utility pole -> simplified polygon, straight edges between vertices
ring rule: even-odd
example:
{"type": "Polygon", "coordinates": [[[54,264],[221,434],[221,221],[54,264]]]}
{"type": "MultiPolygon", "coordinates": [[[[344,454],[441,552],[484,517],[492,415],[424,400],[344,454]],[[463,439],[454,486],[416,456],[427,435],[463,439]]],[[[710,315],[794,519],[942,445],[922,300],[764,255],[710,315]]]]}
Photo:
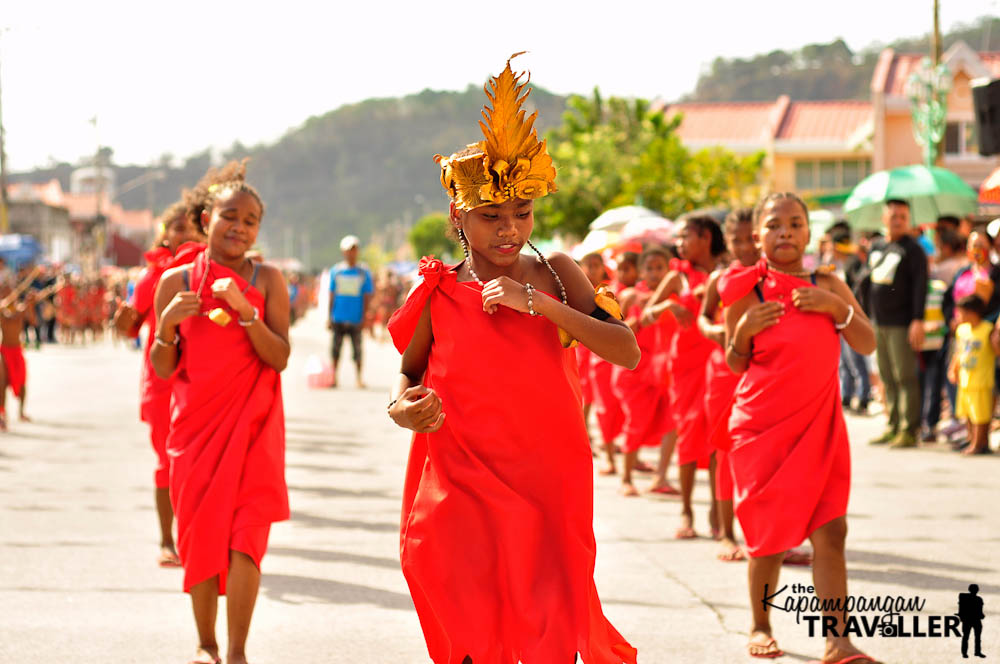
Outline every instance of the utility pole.
{"type": "MultiPolygon", "coordinates": [[[[9,205],[7,187],[6,154],[5,153],[5,133],[2,116],[2,86],[0,86],[0,234],[6,234],[9,230],[9,205]]],[[[2,44],[0,44],[0,78],[2,78],[2,44]]],[[[0,37],[2,37],[4,30],[0,30],[0,37]]]]}
{"type": "Polygon", "coordinates": [[[939,0],[933,0],[933,28],[931,48],[933,65],[936,66],[940,64],[942,52],[939,16],[939,0]]]}

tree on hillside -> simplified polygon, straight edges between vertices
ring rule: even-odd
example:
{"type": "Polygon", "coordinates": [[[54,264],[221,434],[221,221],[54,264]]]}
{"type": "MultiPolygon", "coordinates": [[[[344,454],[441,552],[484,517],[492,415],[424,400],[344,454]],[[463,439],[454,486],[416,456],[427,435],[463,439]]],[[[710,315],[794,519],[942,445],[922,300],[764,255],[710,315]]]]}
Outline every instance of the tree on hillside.
{"type": "MultiPolygon", "coordinates": [[[[827,44],[811,44],[790,52],[779,50],[749,58],[715,58],[708,71],[701,75],[693,92],[681,99],[685,101],[715,102],[738,101],[772,101],[783,93],[796,100],[869,99],[871,81],[878,57],[885,45],[874,44],[854,53],[841,38],[827,44]]],[[[1000,51],[1000,17],[983,17],[970,24],[959,24],[943,36],[942,45],[945,50],[959,41],[965,41],[974,51],[1000,51]]],[[[899,52],[930,53],[930,36],[924,35],[919,37],[898,39],[887,45],[899,52]]]]}
{"type": "Polygon", "coordinates": [[[448,215],[441,213],[431,213],[418,220],[411,229],[408,236],[409,242],[413,248],[415,256],[420,257],[433,255],[439,258],[452,257],[459,251],[457,245],[448,237],[449,221],[448,215]]]}
{"type": "Polygon", "coordinates": [[[591,98],[571,97],[562,126],[547,134],[550,151],[557,167],[557,193],[536,202],[535,224],[539,234],[545,236],[557,231],[582,237],[591,221],[608,208],[631,204],[643,204],[672,218],[696,208],[714,205],[734,205],[747,202],[757,194],[755,185],[764,157],[763,153],[747,157],[739,157],[721,149],[688,152],[675,133],[681,118],[666,120],[661,112],[652,112],[646,100],[603,99],[596,90],[591,98]]]}

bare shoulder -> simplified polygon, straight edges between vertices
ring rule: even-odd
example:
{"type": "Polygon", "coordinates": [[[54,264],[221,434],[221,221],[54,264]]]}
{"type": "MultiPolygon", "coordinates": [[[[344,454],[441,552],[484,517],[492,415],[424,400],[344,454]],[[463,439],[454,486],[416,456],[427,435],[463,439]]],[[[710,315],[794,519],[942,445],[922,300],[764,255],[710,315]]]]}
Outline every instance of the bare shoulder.
{"type": "Polygon", "coordinates": [[[182,290],[185,285],[185,273],[189,272],[191,268],[190,263],[165,270],[159,281],[159,288],[164,290],[169,289],[176,291],[182,290]]]}
{"type": "Polygon", "coordinates": [[[555,251],[557,252],[552,252],[546,257],[552,266],[558,271],[562,269],[580,269],[576,262],[568,255],[562,252],[555,251]]]}
{"type": "Polygon", "coordinates": [[[838,292],[843,288],[846,288],[846,285],[834,272],[826,270],[818,270],[815,275],[817,286],[831,291],[838,292]]]}
{"type": "Polygon", "coordinates": [[[266,284],[284,284],[285,281],[284,276],[280,269],[276,266],[268,263],[261,263],[258,269],[258,278],[263,279],[266,284]]]}

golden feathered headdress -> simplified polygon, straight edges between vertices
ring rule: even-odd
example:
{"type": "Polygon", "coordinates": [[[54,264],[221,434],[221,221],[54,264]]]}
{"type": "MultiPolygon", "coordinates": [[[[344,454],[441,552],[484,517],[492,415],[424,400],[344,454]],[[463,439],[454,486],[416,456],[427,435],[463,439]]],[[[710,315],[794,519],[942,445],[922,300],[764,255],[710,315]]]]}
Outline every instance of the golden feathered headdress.
{"type": "Polygon", "coordinates": [[[514,198],[535,199],[556,191],[555,181],[556,171],[546,150],[546,141],[539,141],[533,124],[537,116],[537,111],[526,118],[522,105],[530,93],[530,89],[525,91],[531,75],[521,84],[522,72],[516,75],[511,70],[510,61],[524,52],[512,55],[502,73],[491,79],[483,89],[491,105],[485,105],[482,114],[484,121],[479,123],[485,138],[446,158],[436,154],[435,161],[441,165],[441,182],[458,209],[467,211],[485,205],[501,203],[514,198]]]}

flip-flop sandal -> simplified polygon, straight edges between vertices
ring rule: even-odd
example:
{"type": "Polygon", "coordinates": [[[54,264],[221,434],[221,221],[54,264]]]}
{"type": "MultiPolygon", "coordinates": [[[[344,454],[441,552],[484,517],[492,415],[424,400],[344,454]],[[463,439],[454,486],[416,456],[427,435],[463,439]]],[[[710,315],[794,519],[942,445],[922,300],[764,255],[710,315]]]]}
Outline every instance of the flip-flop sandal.
{"type": "Polygon", "coordinates": [[[842,659],[835,662],[824,662],[820,660],[812,660],[807,662],[806,664],[849,664],[854,663],[859,664],[862,662],[867,662],[876,663],[877,660],[865,654],[857,654],[842,659]]]}
{"type": "Polygon", "coordinates": [[[796,566],[811,566],[812,562],[812,555],[804,551],[797,549],[790,549],[786,554],[782,562],[783,565],[796,566]]]}
{"type": "Polygon", "coordinates": [[[688,539],[695,539],[698,537],[696,531],[690,527],[680,528],[675,532],[675,539],[685,540],[688,539]]]}
{"type": "Polygon", "coordinates": [[[637,461],[633,469],[635,472],[646,473],[654,473],[656,468],[644,462],[637,461]]]}
{"type": "Polygon", "coordinates": [[[737,547],[736,549],[730,552],[721,552],[717,554],[717,560],[724,562],[741,562],[746,560],[746,556],[741,547],[737,547]]]}
{"type": "Polygon", "coordinates": [[[773,638],[762,644],[748,644],[747,646],[749,656],[753,658],[772,659],[783,656],[785,653],[780,648],[776,651],[758,654],[749,653],[751,647],[769,648],[773,645],[776,646],[776,640],[773,638]]]}
{"type": "Polygon", "coordinates": [[[164,553],[159,556],[158,565],[163,568],[175,568],[182,567],[182,564],[178,556],[164,553]]]}
{"type": "Polygon", "coordinates": [[[668,484],[647,490],[648,493],[666,495],[679,495],[680,493],[676,488],[668,484]]]}

